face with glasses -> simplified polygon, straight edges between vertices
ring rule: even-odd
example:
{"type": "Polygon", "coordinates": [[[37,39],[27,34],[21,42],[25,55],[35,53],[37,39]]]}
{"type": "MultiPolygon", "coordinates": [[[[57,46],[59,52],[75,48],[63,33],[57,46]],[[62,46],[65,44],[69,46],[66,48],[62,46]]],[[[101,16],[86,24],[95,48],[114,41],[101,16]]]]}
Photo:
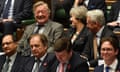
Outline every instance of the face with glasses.
{"type": "Polygon", "coordinates": [[[111,62],[115,59],[117,54],[118,54],[118,50],[115,50],[112,45],[109,41],[104,41],[101,45],[101,56],[106,62],[111,61],[111,62]]]}
{"type": "Polygon", "coordinates": [[[7,35],[3,37],[2,42],[2,46],[3,50],[7,56],[8,54],[9,56],[14,54],[16,51],[17,45],[13,40],[12,35],[7,35]]]}

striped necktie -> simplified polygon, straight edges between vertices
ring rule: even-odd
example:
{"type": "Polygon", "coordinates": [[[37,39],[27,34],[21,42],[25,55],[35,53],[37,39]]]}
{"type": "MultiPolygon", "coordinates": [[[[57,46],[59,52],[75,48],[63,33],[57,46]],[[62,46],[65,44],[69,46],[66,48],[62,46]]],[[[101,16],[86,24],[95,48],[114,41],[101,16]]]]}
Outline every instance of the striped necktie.
{"type": "Polygon", "coordinates": [[[8,0],[6,5],[5,6],[3,10],[3,16],[1,17],[5,18],[3,19],[8,18],[9,11],[11,6],[11,1],[13,0],[8,0]]]}

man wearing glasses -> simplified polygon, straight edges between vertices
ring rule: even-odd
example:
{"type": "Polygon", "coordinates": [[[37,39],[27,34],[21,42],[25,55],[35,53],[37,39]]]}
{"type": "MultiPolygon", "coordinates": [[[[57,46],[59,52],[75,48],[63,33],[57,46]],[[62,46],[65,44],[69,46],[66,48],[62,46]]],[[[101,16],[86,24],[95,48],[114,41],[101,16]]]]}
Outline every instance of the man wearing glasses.
{"type": "Polygon", "coordinates": [[[21,66],[25,63],[22,63],[26,61],[24,61],[25,59],[25,58],[21,56],[21,54],[17,52],[16,48],[17,50],[17,44],[16,40],[14,36],[10,34],[8,34],[4,36],[2,40],[2,48],[4,52],[4,55],[1,55],[0,58],[0,72],[18,72],[22,71],[22,67],[24,66],[21,66]]]}

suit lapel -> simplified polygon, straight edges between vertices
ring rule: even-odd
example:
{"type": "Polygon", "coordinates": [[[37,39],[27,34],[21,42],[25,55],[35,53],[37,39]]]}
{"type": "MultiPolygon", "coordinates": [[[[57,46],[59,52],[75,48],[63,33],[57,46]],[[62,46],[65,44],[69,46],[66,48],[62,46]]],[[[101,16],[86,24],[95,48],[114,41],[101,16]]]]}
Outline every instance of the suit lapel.
{"type": "Polygon", "coordinates": [[[19,65],[18,63],[19,61],[18,62],[19,58],[19,55],[17,54],[13,65],[11,71],[12,72],[14,72],[18,64],[19,65]]]}
{"type": "Polygon", "coordinates": [[[27,61],[27,64],[25,68],[25,72],[31,72],[33,68],[35,61],[35,57],[31,57],[29,61],[27,61]]]}
{"type": "Polygon", "coordinates": [[[0,59],[0,71],[1,71],[5,62],[6,56],[1,56],[0,59]]]}
{"type": "Polygon", "coordinates": [[[119,72],[120,70],[120,63],[119,60],[116,68],[116,72],[119,72]]]}
{"type": "Polygon", "coordinates": [[[1,14],[4,8],[5,2],[7,0],[1,0],[0,7],[1,11],[0,9],[1,13],[0,11],[1,14]]]}
{"type": "Polygon", "coordinates": [[[103,72],[104,68],[104,66],[103,64],[100,68],[99,72],[103,72]]]}
{"type": "Polygon", "coordinates": [[[19,2],[19,0],[15,0],[14,3],[14,9],[16,9],[19,2]]]}
{"type": "Polygon", "coordinates": [[[46,69],[48,64],[48,59],[47,58],[48,54],[47,54],[40,67],[40,72],[47,72],[43,70],[48,70],[46,69]]]}
{"type": "Polygon", "coordinates": [[[31,28],[29,28],[28,32],[28,36],[29,38],[31,34],[32,35],[34,31],[36,24],[34,24],[36,23],[32,24],[31,28]]]}
{"type": "Polygon", "coordinates": [[[45,29],[43,33],[44,34],[47,36],[49,36],[49,32],[50,33],[52,29],[51,28],[51,21],[50,20],[46,23],[45,28],[45,29]]]}

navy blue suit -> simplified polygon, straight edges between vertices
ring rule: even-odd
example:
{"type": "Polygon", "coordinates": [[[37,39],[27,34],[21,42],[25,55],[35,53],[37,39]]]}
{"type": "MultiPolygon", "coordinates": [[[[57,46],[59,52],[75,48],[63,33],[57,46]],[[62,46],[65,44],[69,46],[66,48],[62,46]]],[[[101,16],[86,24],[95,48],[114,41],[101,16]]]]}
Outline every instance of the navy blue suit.
{"type": "MultiPolygon", "coordinates": [[[[94,72],[103,72],[104,68],[104,64],[101,65],[96,67],[95,68],[94,72]]],[[[119,72],[120,70],[120,63],[118,61],[117,67],[115,72],[119,72]]]]}

